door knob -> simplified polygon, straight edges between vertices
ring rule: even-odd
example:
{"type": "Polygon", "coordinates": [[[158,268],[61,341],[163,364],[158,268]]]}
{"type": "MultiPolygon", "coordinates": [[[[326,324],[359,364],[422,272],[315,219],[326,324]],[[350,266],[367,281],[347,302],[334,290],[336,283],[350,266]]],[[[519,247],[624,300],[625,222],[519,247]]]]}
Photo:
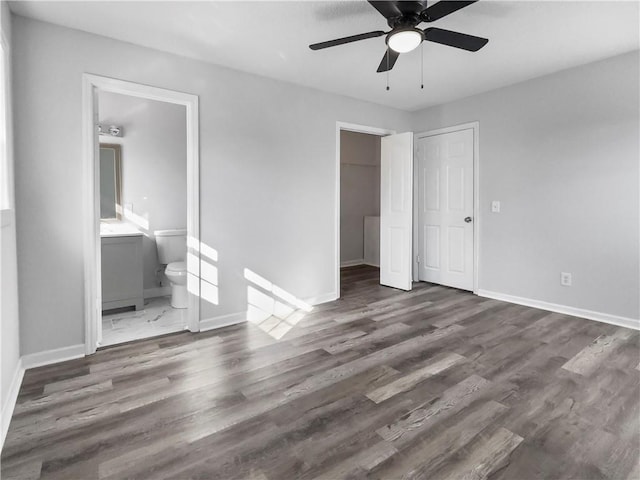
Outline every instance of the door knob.
{"type": "Polygon", "coordinates": [[[464,220],[466,223],[470,223],[472,221],[472,217],[468,217],[470,216],[466,217],[465,216],[464,220]]]}

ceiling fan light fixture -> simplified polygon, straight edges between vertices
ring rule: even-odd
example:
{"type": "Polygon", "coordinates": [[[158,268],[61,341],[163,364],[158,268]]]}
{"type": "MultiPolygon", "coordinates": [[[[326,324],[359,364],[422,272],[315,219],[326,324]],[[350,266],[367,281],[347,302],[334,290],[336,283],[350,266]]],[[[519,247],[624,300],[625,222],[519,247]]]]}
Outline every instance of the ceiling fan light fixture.
{"type": "Polygon", "coordinates": [[[394,32],[387,37],[387,45],[393,50],[399,53],[406,53],[411,51],[418,47],[422,42],[424,37],[422,31],[414,28],[394,32]]]}

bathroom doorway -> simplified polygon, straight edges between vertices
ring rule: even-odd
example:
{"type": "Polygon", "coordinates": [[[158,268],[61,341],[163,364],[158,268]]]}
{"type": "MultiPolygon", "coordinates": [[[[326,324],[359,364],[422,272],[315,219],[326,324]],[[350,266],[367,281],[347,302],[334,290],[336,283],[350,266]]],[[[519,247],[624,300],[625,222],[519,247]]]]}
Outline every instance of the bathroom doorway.
{"type": "Polygon", "coordinates": [[[186,245],[187,189],[186,174],[186,108],[182,105],[105,91],[98,90],[101,266],[102,315],[100,345],[105,346],[184,330],[187,325],[188,304],[186,280],[186,245]]]}
{"type": "Polygon", "coordinates": [[[93,353],[97,348],[186,330],[199,331],[199,266],[197,97],[147,86],[85,74],[85,139],[87,175],[92,181],[93,190],[85,193],[92,206],[87,217],[85,260],[87,310],[86,353],[93,353]]]}

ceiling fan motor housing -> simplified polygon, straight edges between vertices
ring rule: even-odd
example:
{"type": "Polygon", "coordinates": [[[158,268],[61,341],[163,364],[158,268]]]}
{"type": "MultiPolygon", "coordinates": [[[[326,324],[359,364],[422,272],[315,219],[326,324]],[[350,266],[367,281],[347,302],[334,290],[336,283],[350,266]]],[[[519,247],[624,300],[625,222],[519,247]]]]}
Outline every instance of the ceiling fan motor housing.
{"type": "Polygon", "coordinates": [[[416,26],[423,21],[419,15],[413,14],[407,14],[397,17],[393,17],[388,19],[388,25],[394,30],[396,29],[409,28],[417,27],[416,26]]]}

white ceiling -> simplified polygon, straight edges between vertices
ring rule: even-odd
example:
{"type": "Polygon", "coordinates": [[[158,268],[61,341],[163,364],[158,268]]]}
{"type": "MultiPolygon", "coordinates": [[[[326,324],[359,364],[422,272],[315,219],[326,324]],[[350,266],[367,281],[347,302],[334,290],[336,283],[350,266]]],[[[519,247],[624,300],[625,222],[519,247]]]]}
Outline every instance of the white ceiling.
{"type": "Polygon", "coordinates": [[[13,2],[10,9],[17,14],[257,74],[410,111],[468,96],[639,48],[639,3],[635,1],[537,1],[533,2],[482,0],[431,25],[489,38],[489,44],[476,54],[432,43],[424,43],[424,90],[420,89],[420,48],[401,57],[390,75],[391,91],[385,91],[386,75],[375,72],[385,50],[384,36],[315,52],[308,48],[309,44],[373,30],[388,30],[385,19],[366,2],[334,1],[319,2],[297,1],[275,2],[95,2],[13,2]]]}

